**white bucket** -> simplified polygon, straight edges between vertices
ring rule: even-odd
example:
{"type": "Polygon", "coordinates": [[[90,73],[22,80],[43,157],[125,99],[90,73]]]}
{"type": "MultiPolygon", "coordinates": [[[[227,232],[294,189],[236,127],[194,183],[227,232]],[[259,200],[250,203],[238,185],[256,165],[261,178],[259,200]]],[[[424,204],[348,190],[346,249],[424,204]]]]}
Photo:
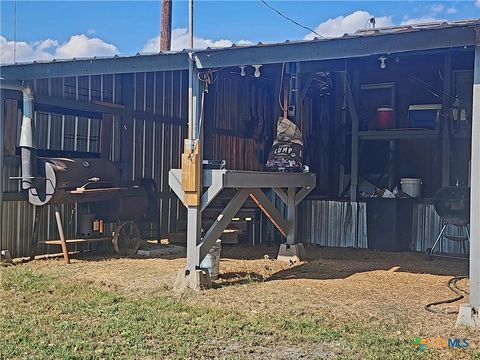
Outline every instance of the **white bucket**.
{"type": "Polygon", "coordinates": [[[208,270],[211,280],[216,280],[218,279],[220,259],[221,247],[221,241],[219,238],[207,254],[200,264],[200,268],[208,270]]]}
{"type": "Polygon", "coordinates": [[[420,198],[421,194],[421,190],[422,180],[417,178],[402,178],[400,182],[401,186],[401,190],[405,193],[414,198],[420,198]]]}

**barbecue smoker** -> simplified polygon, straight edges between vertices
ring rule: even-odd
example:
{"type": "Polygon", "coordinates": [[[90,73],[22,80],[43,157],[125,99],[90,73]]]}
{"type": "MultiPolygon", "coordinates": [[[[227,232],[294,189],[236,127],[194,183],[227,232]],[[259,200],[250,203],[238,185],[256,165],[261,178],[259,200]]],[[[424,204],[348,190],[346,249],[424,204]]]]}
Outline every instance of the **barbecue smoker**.
{"type": "MultiPolygon", "coordinates": [[[[147,208],[150,213],[156,205],[156,186],[154,181],[149,179],[143,179],[136,181],[120,181],[120,171],[114,163],[105,159],[67,158],[39,158],[36,154],[36,147],[34,142],[33,99],[31,91],[28,87],[23,89],[23,115],[20,139],[21,159],[21,178],[22,188],[28,192],[28,199],[30,203],[41,208],[47,205],[53,205],[60,239],[44,241],[47,245],[61,245],[66,262],[69,262],[67,243],[87,243],[111,240],[116,252],[123,255],[131,255],[137,252],[141,239],[141,233],[137,223],[146,220],[147,208]],[[78,215],[80,220],[78,238],[65,240],[63,225],[57,205],[70,203],[87,203],[88,211],[78,215]],[[114,227],[113,236],[105,236],[105,227],[106,223],[113,223],[114,227]]],[[[38,215],[35,224],[33,240],[36,248],[38,219],[38,215]]]]}

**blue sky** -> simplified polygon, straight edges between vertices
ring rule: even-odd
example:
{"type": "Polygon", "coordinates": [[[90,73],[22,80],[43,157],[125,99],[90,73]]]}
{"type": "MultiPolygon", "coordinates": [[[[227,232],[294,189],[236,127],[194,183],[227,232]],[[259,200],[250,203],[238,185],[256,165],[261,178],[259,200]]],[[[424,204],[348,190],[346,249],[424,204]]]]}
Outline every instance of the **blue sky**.
{"type": "MultiPolygon", "coordinates": [[[[94,56],[92,55],[132,54],[142,51],[156,51],[160,23],[160,1],[17,1],[16,6],[17,61],[46,60],[53,58],[94,56]]],[[[266,0],[272,5],[290,17],[326,36],[335,36],[365,27],[365,20],[372,16],[377,17],[377,25],[390,25],[408,22],[460,19],[480,17],[480,0],[469,1],[288,1],[266,0]]],[[[233,42],[273,42],[308,38],[308,31],[285,20],[257,0],[239,1],[216,1],[196,0],[195,5],[195,34],[197,38],[196,47],[229,45],[233,42]]],[[[1,37],[2,63],[11,62],[14,27],[14,2],[1,0],[1,37]]],[[[174,1],[173,10],[174,48],[186,47],[186,33],[188,9],[186,1],[174,1]]]]}

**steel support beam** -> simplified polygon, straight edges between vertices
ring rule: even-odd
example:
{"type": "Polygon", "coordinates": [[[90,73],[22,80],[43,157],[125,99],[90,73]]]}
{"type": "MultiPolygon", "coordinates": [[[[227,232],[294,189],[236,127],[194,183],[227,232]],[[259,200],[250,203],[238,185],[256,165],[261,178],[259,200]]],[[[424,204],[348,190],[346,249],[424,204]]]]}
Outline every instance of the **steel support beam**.
{"type": "Polygon", "coordinates": [[[267,217],[271,220],[274,225],[283,236],[287,238],[288,232],[288,223],[276,208],[266,196],[261,189],[252,189],[250,196],[252,199],[267,217]]]}
{"type": "Polygon", "coordinates": [[[16,80],[17,79],[7,80],[3,79],[3,76],[0,80],[0,89],[11,90],[16,91],[20,91],[24,88],[23,87],[22,81],[16,80]]]}
{"type": "Polygon", "coordinates": [[[287,203],[287,244],[291,245],[295,244],[296,226],[296,208],[297,208],[295,200],[296,194],[296,188],[288,188],[287,192],[288,196],[287,203]]]}
{"type": "Polygon", "coordinates": [[[185,52],[160,54],[124,57],[99,58],[39,63],[2,66],[1,68],[2,78],[6,79],[25,80],[29,80],[45,78],[77,76],[109,74],[162,71],[181,70],[188,70],[188,54],[185,52]]]}
{"type": "Polygon", "coordinates": [[[287,193],[281,188],[272,188],[272,189],[279,198],[286,204],[287,204],[288,198],[287,193]]]}
{"type": "Polygon", "coordinates": [[[379,54],[393,54],[405,52],[419,51],[457,47],[472,46],[476,44],[475,26],[469,26],[455,26],[415,31],[395,32],[387,34],[380,34],[373,36],[354,36],[337,39],[322,39],[315,41],[297,42],[235,48],[230,48],[201,51],[197,53],[197,68],[211,68],[246,65],[323,60],[361,57],[379,54]]]}
{"type": "Polygon", "coordinates": [[[470,215],[471,223],[470,236],[472,240],[470,243],[470,303],[477,311],[480,311],[480,44],[475,51],[474,83],[473,96],[472,129],[471,173],[471,208],[470,215]]]}
{"type": "Polygon", "coordinates": [[[187,263],[186,268],[191,271],[197,269],[200,263],[203,258],[200,257],[200,249],[197,245],[199,244],[201,237],[201,212],[199,206],[188,206],[187,209],[187,263]]]}
{"type": "Polygon", "coordinates": [[[356,202],[357,198],[358,172],[358,162],[359,140],[359,133],[358,126],[359,122],[354,99],[349,85],[346,76],[344,72],[339,73],[340,78],[344,84],[347,83],[345,87],[345,96],[347,109],[351,120],[351,130],[352,134],[351,147],[351,175],[350,198],[350,202],[356,202]]]}
{"type": "Polygon", "coordinates": [[[198,246],[200,254],[200,262],[204,258],[213,245],[215,244],[216,240],[220,238],[223,232],[229,224],[233,218],[240,209],[248,197],[250,192],[249,189],[242,189],[237,192],[224,209],[206,233],[202,242],[198,246]]]}
{"type": "Polygon", "coordinates": [[[480,330],[480,43],[476,48],[475,53],[473,94],[472,129],[471,168],[470,229],[470,264],[469,275],[470,279],[469,294],[469,304],[464,304],[460,306],[459,314],[457,320],[457,325],[473,327],[480,330]]]}

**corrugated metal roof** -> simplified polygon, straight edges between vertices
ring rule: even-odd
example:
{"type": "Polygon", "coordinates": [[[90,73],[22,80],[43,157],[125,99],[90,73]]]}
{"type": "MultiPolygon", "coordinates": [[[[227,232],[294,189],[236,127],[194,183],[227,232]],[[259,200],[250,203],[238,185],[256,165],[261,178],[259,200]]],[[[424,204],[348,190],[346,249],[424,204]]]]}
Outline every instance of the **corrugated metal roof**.
{"type": "MultiPolygon", "coordinates": [[[[272,42],[259,42],[256,44],[233,44],[229,47],[216,47],[214,48],[208,47],[204,49],[195,49],[195,52],[206,52],[236,48],[247,48],[289,44],[300,44],[317,42],[332,41],[349,38],[368,37],[381,35],[430,30],[454,27],[460,27],[480,25],[480,18],[472,19],[449,21],[412,24],[370,29],[358,30],[353,33],[346,33],[340,37],[329,38],[325,37],[321,38],[317,37],[311,40],[287,40],[283,42],[276,43],[272,42]]],[[[163,55],[167,56],[177,54],[187,54],[188,50],[184,49],[181,51],[170,51],[155,53],[138,53],[134,55],[121,56],[119,55],[103,57],[98,56],[83,58],[61,59],[57,59],[42,61],[36,61],[24,63],[19,63],[2,65],[2,67],[6,67],[22,65],[47,63],[66,62],[84,60],[114,59],[119,58],[125,59],[139,57],[154,56],[163,55]]]]}

